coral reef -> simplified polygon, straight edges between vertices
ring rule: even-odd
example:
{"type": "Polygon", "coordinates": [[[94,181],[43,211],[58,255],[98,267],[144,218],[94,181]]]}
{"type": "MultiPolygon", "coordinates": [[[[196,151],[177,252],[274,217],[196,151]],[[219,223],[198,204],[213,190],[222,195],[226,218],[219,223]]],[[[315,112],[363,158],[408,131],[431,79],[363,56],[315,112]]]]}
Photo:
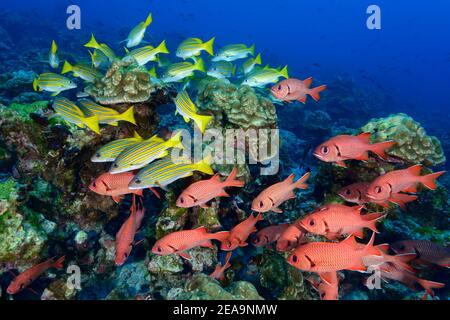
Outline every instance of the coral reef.
{"type": "Polygon", "coordinates": [[[115,61],[111,65],[103,78],[96,79],[93,84],[85,88],[85,91],[98,102],[104,104],[137,103],[149,101],[152,93],[156,91],[159,86],[158,84],[152,82],[150,75],[145,68],[139,67],[131,62],[115,61]]]}
{"type": "Polygon", "coordinates": [[[386,118],[373,119],[360,129],[364,132],[371,132],[372,136],[373,142],[377,142],[389,140],[394,140],[398,143],[392,148],[387,150],[387,154],[397,157],[410,164],[415,164],[422,163],[428,166],[438,165],[446,161],[440,142],[436,137],[427,135],[425,130],[421,125],[408,115],[401,113],[392,115],[386,118]]]}
{"type": "Polygon", "coordinates": [[[262,300],[262,297],[258,293],[255,287],[251,283],[244,281],[236,281],[231,286],[224,288],[215,280],[204,274],[194,274],[191,279],[186,284],[184,288],[177,288],[171,289],[168,295],[171,299],[178,300],[257,300],[262,300]]]}

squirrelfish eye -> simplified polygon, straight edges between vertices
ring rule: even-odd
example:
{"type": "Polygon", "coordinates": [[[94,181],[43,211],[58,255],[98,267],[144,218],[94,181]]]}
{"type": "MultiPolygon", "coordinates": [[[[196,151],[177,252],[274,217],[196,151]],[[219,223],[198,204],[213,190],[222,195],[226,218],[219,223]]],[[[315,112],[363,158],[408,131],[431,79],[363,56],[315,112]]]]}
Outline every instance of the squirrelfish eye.
{"type": "Polygon", "coordinates": [[[161,247],[158,247],[157,250],[158,252],[162,252],[162,251],[161,247]]]}
{"type": "Polygon", "coordinates": [[[309,221],[309,225],[312,226],[316,225],[315,224],[315,220],[313,219],[312,219],[309,221]]]}
{"type": "Polygon", "coordinates": [[[278,87],[278,90],[281,90],[282,88],[282,86],[280,84],[278,87]]]}
{"type": "Polygon", "coordinates": [[[348,188],[345,192],[346,195],[350,195],[351,194],[351,190],[349,189],[348,188]]]}
{"type": "Polygon", "coordinates": [[[297,256],[295,255],[293,255],[292,258],[292,262],[296,263],[298,260],[297,256]]]}
{"type": "Polygon", "coordinates": [[[96,182],[94,181],[92,185],[93,185],[94,189],[96,186],[96,182]]]}
{"type": "Polygon", "coordinates": [[[376,186],[375,188],[375,192],[379,194],[380,192],[381,194],[382,188],[380,186],[376,186]]]}
{"type": "Polygon", "coordinates": [[[261,200],[259,204],[259,205],[261,209],[264,205],[264,204],[261,200]]]}
{"type": "Polygon", "coordinates": [[[329,152],[329,148],[327,146],[323,146],[321,149],[322,153],[324,154],[328,154],[329,152]]]}
{"type": "Polygon", "coordinates": [[[180,203],[184,203],[184,198],[180,198],[180,203]]]}

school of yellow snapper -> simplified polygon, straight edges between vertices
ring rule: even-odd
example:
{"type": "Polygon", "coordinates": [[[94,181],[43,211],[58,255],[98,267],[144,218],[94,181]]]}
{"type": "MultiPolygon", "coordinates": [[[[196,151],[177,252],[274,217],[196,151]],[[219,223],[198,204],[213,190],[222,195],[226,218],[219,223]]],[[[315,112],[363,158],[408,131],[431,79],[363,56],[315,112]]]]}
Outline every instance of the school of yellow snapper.
{"type": "MultiPolygon", "coordinates": [[[[248,245],[250,238],[255,246],[275,245],[276,251],[290,251],[286,262],[302,271],[314,273],[306,279],[318,290],[321,299],[339,299],[340,270],[367,272],[369,268],[378,267],[383,278],[397,280],[414,289],[417,283],[432,297],[434,288],[442,288],[443,284],[418,278],[410,264],[411,261],[421,261],[449,267],[450,259],[449,250],[427,242],[410,240],[392,245],[374,243],[378,222],[387,215],[379,212],[365,212],[365,203],[374,203],[386,209],[392,202],[404,208],[406,203],[416,200],[417,185],[422,185],[432,190],[436,188],[436,179],[445,172],[422,175],[420,164],[411,167],[386,173],[370,183],[358,183],[340,190],[339,195],[347,201],[357,205],[325,204],[295,222],[274,225],[258,230],[257,225],[269,211],[282,214],[282,204],[296,197],[295,189],[306,189],[310,173],[306,173],[295,182],[293,174],[284,180],[264,189],[251,203],[253,213],[230,230],[211,233],[203,227],[192,230],[182,230],[171,233],[156,241],[151,252],[157,255],[177,255],[190,260],[189,249],[196,247],[214,247],[212,240],[220,242],[220,250],[228,251],[225,263],[217,266],[210,276],[221,281],[230,265],[231,251],[248,245]],[[324,236],[328,242],[307,242],[306,233],[324,236]],[[367,244],[358,243],[355,238],[363,238],[365,229],[371,230],[372,234],[367,244]]],[[[219,197],[228,197],[227,188],[244,188],[244,182],[238,179],[236,167],[225,179],[213,172],[208,157],[196,163],[189,161],[173,161],[169,154],[172,149],[183,149],[181,134],[176,132],[167,140],[154,135],[146,140],[136,133],[131,137],[109,142],[92,155],[91,161],[95,163],[111,162],[110,170],[95,178],[88,188],[97,194],[112,197],[116,203],[128,194],[132,194],[131,214],[116,234],[116,266],[124,265],[132,250],[135,236],[139,230],[145,211],[142,204],[143,190],[148,188],[159,197],[158,187],[165,190],[175,181],[191,176],[196,171],[213,177],[192,183],[178,197],[176,205],[183,208],[204,207],[219,197]]],[[[272,85],[270,92],[275,99],[286,102],[299,101],[304,104],[308,95],[318,102],[325,85],[311,88],[312,78],[301,80],[289,78],[287,66],[283,68],[261,67],[261,54],[255,55],[255,47],[242,44],[226,45],[216,52],[214,48],[215,38],[206,41],[196,38],[188,38],[179,45],[175,54],[181,61],[168,64],[162,74],[157,75],[154,66],[148,73],[166,84],[174,83],[180,88],[174,102],[178,114],[187,122],[192,121],[203,134],[213,117],[199,113],[188,92],[189,81],[199,74],[221,79],[233,78],[239,69],[243,85],[262,88],[272,85]],[[211,56],[208,68],[202,55],[211,56]],[[244,58],[243,64],[234,64],[244,58]]],[[[131,31],[126,41],[125,57],[120,58],[106,43],[99,43],[93,35],[86,45],[90,50],[92,65],[64,63],[61,73],[43,73],[32,82],[35,90],[50,92],[54,97],[53,110],[66,121],[100,134],[102,125],[118,126],[122,120],[136,125],[133,107],[122,113],[88,99],[81,99],[75,102],[63,97],[56,97],[60,92],[77,88],[74,81],[62,75],[68,73],[89,83],[101,75],[97,68],[118,59],[135,63],[141,66],[158,63],[169,51],[164,40],[156,47],[140,45],[153,19],[151,14],[131,31]]],[[[319,160],[344,167],[349,160],[367,161],[372,155],[386,160],[385,150],[395,145],[395,140],[372,144],[370,134],[362,133],[356,136],[339,135],[323,143],[313,152],[319,160]]],[[[15,294],[26,288],[48,268],[62,267],[64,257],[57,260],[52,259],[33,267],[16,277],[8,288],[8,293],[15,294]]],[[[49,65],[56,69],[60,64],[57,44],[53,41],[49,55],[49,65]]]]}

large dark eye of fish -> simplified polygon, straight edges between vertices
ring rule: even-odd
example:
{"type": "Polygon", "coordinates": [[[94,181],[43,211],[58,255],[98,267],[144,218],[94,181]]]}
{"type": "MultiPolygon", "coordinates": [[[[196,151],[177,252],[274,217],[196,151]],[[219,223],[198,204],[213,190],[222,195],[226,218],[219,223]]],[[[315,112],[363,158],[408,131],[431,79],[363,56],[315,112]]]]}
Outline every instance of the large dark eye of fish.
{"type": "Polygon", "coordinates": [[[297,256],[295,255],[293,255],[292,258],[292,262],[296,263],[298,260],[297,256]]]}
{"type": "Polygon", "coordinates": [[[96,156],[97,157],[99,158],[101,156],[100,153],[97,153],[96,156]]]}
{"type": "Polygon", "coordinates": [[[327,146],[323,146],[321,149],[322,153],[324,154],[328,154],[329,152],[329,148],[327,146]]]}
{"type": "Polygon", "coordinates": [[[138,179],[136,179],[135,182],[136,184],[140,184],[142,181],[138,179]]]}
{"type": "Polygon", "coordinates": [[[260,200],[259,206],[262,208],[264,205],[265,204],[261,201],[260,200]]]}
{"type": "Polygon", "coordinates": [[[351,195],[351,190],[349,189],[348,188],[345,192],[346,195],[351,195]]]}
{"type": "Polygon", "coordinates": [[[118,168],[118,164],[114,164],[114,166],[113,164],[114,168],[118,168]]]}
{"type": "Polygon", "coordinates": [[[281,92],[282,87],[280,84],[278,87],[279,92],[280,90],[281,92]]]}
{"type": "Polygon", "coordinates": [[[180,198],[180,203],[184,203],[184,198],[180,198]]]}
{"type": "Polygon", "coordinates": [[[93,185],[94,189],[96,186],[96,182],[94,181],[92,185],[93,185]]]}
{"type": "Polygon", "coordinates": [[[162,251],[161,247],[158,247],[157,250],[158,252],[162,252],[162,251]]]}
{"type": "Polygon", "coordinates": [[[382,192],[382,188],[380,186],[376,186],[375,189],[375,193],[377,193],[378,194],[382,192]]]}
{"type": "Polygon", "coordinates": [[[315,220],[313,219],[312,219],[309,221],[309,225],[312,226],[316,225],[315,224],[315,220]]]}

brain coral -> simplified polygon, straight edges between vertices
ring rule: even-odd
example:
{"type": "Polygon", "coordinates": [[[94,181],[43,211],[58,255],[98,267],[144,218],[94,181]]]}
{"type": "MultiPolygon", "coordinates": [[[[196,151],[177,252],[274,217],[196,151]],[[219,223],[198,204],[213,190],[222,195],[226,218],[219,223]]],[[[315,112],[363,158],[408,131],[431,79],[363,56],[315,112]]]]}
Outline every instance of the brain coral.
{"type": "Polygon", "coordinates": [[[277,123],[277,117],[275,107],[269,99],[263,97],[255,92],[254,89],[246,85],[238,86],[222,80],[211,80],[207,79],[200,83],[197,104],[200,110],[210,111],[214,113],[215,123],[225,125],[224,120],[226,120],[235,128],[241,128],[245,130],[251,128],[275,128],[277,123]]]}
{"type": "Polygon", "coordinates": [[[131,63],[118,60],[118,61],[113,62],[103,78],[96,79],[93,84],[89,85],[85,90],[88,94],[95,98],[97,102],[104,104],[135,103],[144,102],[149,100],[151,93],[157,90],[156,89],[157,85],[151,82],[150,75],[144,68],[131,63]]]}
{"type": "Polygon", "coordinates": [[[402,113],[391,115],[386,118],[373,119],[360,129],[364,132],[371,132],[372,136],[373,142],[378,142],[388,140],[394,140],[398,143],[392,148],[387,150],[387,154],[400,158],[411,164],[421,163],[429,166],[443,163],[446,159],[442,149],[440,141],[436,137],[427,135],[425,129],[411,117],[402,113]]]}

